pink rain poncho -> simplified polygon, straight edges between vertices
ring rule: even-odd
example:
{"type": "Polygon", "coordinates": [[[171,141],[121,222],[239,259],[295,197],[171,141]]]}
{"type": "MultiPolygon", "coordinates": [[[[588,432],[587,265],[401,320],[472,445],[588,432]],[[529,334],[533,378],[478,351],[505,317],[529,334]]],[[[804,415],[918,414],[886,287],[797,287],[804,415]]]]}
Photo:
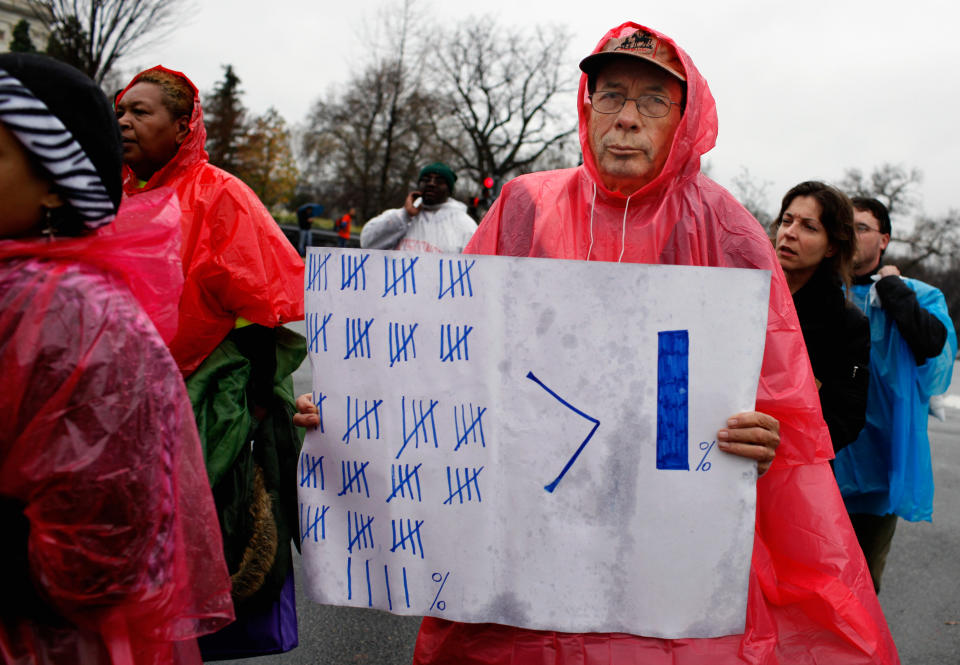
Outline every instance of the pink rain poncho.
{"type": "MultiPolygon", "coordinates": [[[[581,75],[578,113],[584,164],[579,168],[523,175],[507,184],[465,251],[469,253],[614,261],[644,263],[768,269],[772,274],[768,327],[756,409],[779,419],[781,442],[771,468],[757,483],[757,512],[745,634],[715,638],[666,640],[619,634],[571,634],[529,630],[493,624],[463,624],[425,617],[416,646],[415,664],[549,665],[576,664],[713,665],[731,663],[767,665],[898,664],[898,656],[828,463],[832,448],[791,297],[770,242],[761,226],[731,195],[700,172],[700,157],[714,146],[718,127],[715,103],[706,83],[685,52],[677,48],[687,79],[687,104],[661,175],[628,198],[604,188],[588,142],[587,75],[581,75]]],[[[642,26],[627,22],[604,35],[595,52],[611,38],[625,36],[642,26]]],[[[650,31],[672,45],[672,39],[650,31]]]]}
{"type": "Polygon", "coordinates": [[[173,187],[181,203],[183,286],[177,335],[168,345],[184,376],[189,376],[235,326],[239,317],[268,328],[303,319],[303,261],[276,222],[252,190],[238,178],[210,164],[205,149],[206,135],[199,92],[183,73],[156,66],[137,75],[118,97],[118,101],[145,73],[156,70],[168,72],[186,80],[194,94],[193,110],[189,123],[190,132],[172,159],[141,185],[130,166],[124,166],[124,192],[132,197],[159,187],[173,187]]]}
{"type": "Polygon", "coordinates": [[[0,366],[6,389],[0,392],[0,488],[5,499],[19,502],[29,523],[28,557],[33,586],[66,623],[52,626],[22,617],[0,621],[0,659],[5,663],[85,663],[144,664],[200,661],[194,637],[216,630],[234,618],[229,579],[191,407],[180,373],[157,329],[168,339],[173,338],[182,277],[179,259],[179,206],[172,190],[163,189],[123,203],[115,222],[81,238],[0,241],[0,366]]]}

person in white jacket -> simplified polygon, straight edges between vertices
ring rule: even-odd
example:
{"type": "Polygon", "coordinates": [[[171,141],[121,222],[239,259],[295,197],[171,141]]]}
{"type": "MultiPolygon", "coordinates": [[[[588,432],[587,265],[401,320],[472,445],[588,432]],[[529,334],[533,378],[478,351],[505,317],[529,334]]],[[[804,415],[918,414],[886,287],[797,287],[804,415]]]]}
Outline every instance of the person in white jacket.
{"type": "Polygon", "coordinates": [[[362,248],[407,250],[424,252],[461,253],[478,226],[467,213],[464,203],[451,198],[457,176],[445,163],[435,162],[424,167],[419,173],[418,188],[408,194],[402,208],[390,209],[367,222],[362,229],[360,243],[362,248]]]}

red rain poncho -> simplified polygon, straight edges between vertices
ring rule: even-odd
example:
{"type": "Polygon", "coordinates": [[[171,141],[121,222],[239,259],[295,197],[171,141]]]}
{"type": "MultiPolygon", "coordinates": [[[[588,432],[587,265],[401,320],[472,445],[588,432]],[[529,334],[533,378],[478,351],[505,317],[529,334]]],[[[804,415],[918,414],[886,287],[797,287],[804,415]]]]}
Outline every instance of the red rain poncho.
{"type": "MultiPolygon", "coordinates": [[[[465,251],[473,253],[578,259],[589,259],[632,262],[764,269],[772,272],[767,337],[755,408],[779,419],[781,441],[773,466],[758,481],[756,527],[745,634],[717,638],[665,640],[618,634],[567,634],[486,624],[463,624],[425,617],[416,646],[415,663],[547,665],[576,664],[713,665],[731,663],[802,665],[897,664],[898,656],[828,463],[832,449],[791,296],[769,240],[760,225],[729,193],[700,173],[700,157],[715,145],[718,125],[715,103],[706,83],[686,53],[677,48],[687,76],[687,105],[662,174],[629,198],[607,190],[600,180],[587,136],[587,76],[581,75],[578,109],[584,164],[579,168],[525,175],[507,184],[465,251]]],[[[628,22],[608,32],[597,46],[634,31],[639,25],[628,22]]]]}
{"type": "Polygon", "coordinates": [[[0,487],[4,496],[22,502],[29,525],[29,565],[34,585],[49,604],[72,624],[56,627],[23,619],[0,621],[0,660],[6,663],[138,663],[200,662],[193,638],[216,630],[233,619],[230,583],[192,411],[181,376],[154,324],[172,335],[181,280],[179,261],[179,207],[171,190],[165,189],[123,204],[115,221],[89,236],[74,239],[0,240],[0,371],[8,388],[0,393],[0,487]]]}
{"type": "MultiPolygon", "coordinates": [[[[234,327],[239,317],[268,328],[303,319],[303,261],[257,196],[238,178],[210,164],[205,149],[206,133],[197,89],[183,74],[158,66],[151,69],[166,71],[181,77],[189,83],[194,93],[193,111],[189,124],[190,132],[174,157],[142,187],[131,168],[124,166],[124,192],[130,196],[162,186],[175,188],[182,208],[183,266],[185,280],[180,306],[178,331],[169,348],[184,375],[189,375],[217,346],[234,327]]],[[[136,76],[118,98],[138,82],[136,76]]]]}

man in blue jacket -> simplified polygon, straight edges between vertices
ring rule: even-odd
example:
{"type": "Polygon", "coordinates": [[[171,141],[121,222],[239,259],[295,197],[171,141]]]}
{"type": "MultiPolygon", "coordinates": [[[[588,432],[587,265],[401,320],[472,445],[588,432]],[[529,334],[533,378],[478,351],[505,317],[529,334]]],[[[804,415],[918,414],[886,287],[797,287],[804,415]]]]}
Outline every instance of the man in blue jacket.
{"type": "Polygon", "coordinates": [[[865,426],[856,441],[838,453],[835,465],[837,479],[877,592],[899,516],[910,521],[931,520],[933,507],[933,479],[927,420],[930,397],[948,390],[957,349],[957,339],[942,292],[921,281],[901,277],[896,266],[879,264],[890,239],[891,226],[887,208],[874,198],[852,198],[857,242],[854,264],[853,301],[867,314],[871,329],[870,381],[865,426]]]}

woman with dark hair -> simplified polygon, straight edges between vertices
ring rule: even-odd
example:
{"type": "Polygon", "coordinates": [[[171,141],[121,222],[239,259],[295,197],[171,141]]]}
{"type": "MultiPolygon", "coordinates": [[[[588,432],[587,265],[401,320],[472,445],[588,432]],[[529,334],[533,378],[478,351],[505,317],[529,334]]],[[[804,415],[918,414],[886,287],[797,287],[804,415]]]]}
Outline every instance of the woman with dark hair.
{"type": "Polygon", "coordinates": [[[856,240],[851,202],[842,192],[821,182],[809,181],[794,186],[783,198],[781,209],[771,228],[778,259],[793,297],[812,369],[817,381],[822,411],[836,452],[855,440],[864,424],[869,374],[869,325],[865,316],[847,300],[844,289],[850,285],[856,240]]]}
{"type": "Polygon", "coordinates": [[[0,394],[0,524],[4,537],[0,560],[0,655],[11,663],[145,663],[201,662],[195,638],[218,629],[233,618],[229,582],[210,489],[197,469],[202,462],[199,439],[182,379],[164,341],[174,336],[179,285],[179,207],[170,189],[121,205],[120,138],[110,104],[93,81],[71,67],[39,55],[5,54],[0,55],[0,371],[6,387],[0,394]]]}

